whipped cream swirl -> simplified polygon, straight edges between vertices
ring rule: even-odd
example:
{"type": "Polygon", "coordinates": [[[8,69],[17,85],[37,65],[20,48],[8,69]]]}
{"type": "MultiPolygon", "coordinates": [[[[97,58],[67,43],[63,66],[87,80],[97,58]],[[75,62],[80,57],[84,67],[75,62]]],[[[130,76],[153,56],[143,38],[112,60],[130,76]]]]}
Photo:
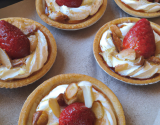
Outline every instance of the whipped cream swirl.
{"type": "Polygon", "coordinates": [[[160,11],[160,3],[155,2],[153,3],[154,2],[149,2],[146,0],[121,0],[121,1],[132,8],[132,9],[146,12],[155,12],[160,11]]]}
{"type": "Polygon", "coordinates": [[[102,4],[103,2],[103,0],[83,0],[83,1],[80,7],[75,8],[71,8],[64,5],[63,6],[59,6],[56,2],[55,0],[46,0],[46,5],[47,3],[48,10],[47,10],[49,14],[49,18],[53,19],[53,20],[58,16],[58,12],[64,13],[63,14],[68,16],[70,20],[82,20],[86,18],[90,15],[94,15],[98,10],[102,4]]]}
{"type": "MultiPolygon", "coordinates": [[[[67,87],[68,87],[67,83],[66,85],[60,85],[55,88],[46,96],[42,99],[37,108],[36,111],[47,111],[49,115],[48,116],[48,121],[47,125],[59,124],[59,120],[53,113],[50,107],[49,106],[48,102],[50,98],[54,98],[58,97],[59,94],[64,93],[67,87]]],[[[104,115],[102,119],[101,120],[102,125],[110,124],[111,125],[117,125],[116,118],[114,112],[112,111],[112,107],[110,105],[109,101],[105,98],[103,94],[99,92],[92,87],[94,97],[94,101],[98,100],[102,103],[104,110],[104,115]]],[[[86,83],[86,81],[82,81],[81,84],[82,82],[81,86],[84,83],[86,83]]],[[[61,111],[65,108],[61,106],[61,111]]],[[[99,122],[95,124],[95,125],[99,125],[99,122]]],[[[89,83],[88,81],[87,83],[89,83]]]]}
{"type": "MultiPolygon", "coordinates": [[[[38,43],[36,45],[36,49],[28,56],[23,58],[22,60],[24,59],[25,61],[23,65],[18,66],[10,68],[8,68],[3,65],[0,66],[0,79],[5,80],[15,79],[18,78],[18,79],[21,78],[25,78],[31,75],[32,73],[37,71],[42,68],[44,64],[47,60],[48,56],[48,47],[46,39],[43,33],[39,30],[35,33],[37,35],[32,35],[33,38],[37,38],[38,39],[38,43]]],[[[28,39],[31,40],[31,37],[28,39]]],[[[32,45],[31,43],[31,47],[32,49],[32,45]]]]}
{"type": "MultiPolygon", "coordinates": [[[[108,30],[104,32],[100,41],[100,45],[102,52],[101,54],[103,58],[109,67],[114,67],[121,65],[119,66],[124,66],[125,64],[125,67],[118,71],[117,71],[120,75],[124,76],[128,76],[132,78],[135,78],[144,79],[152,77],[154,74],[159,73],[160,73],[160,65],[147,61],[147,59],[145,60],[144,65],[137,65],[135,64],[135,60],[131,60],[123,58],[119,58],[118,54],[119,54],[116,49],[112,39],[111,34],[112,32],[109,30],[108,30]]],[[[118,26],[123,28],[120,28],[123,37],[121,39],[123,42],[123,39],[129,30],[133,27],[135,23],[122,23],[124,24],[119,24],[118,26]]],[[[153,31],[155,38],[156,48],[160,41],[160,36],[154,31],[153,31]]],[[[160,54],[158,53],[156,53],[155,57],[160,57],[160,54]]]]}

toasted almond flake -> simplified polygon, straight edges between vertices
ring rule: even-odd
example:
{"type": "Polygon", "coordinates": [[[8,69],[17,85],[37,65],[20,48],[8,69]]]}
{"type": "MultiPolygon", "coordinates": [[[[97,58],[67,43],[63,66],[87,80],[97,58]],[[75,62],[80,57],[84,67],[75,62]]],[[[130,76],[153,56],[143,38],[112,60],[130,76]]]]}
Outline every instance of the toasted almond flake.
{"type": "Polygon", "coordinates": [[[111,34],[113,41],[113,42],[116,48],[117,52],[120,52],[122,49],[122,42],[117,35],[113,32],[112,31],[112,36],[111,34]]]}
{"type": "Polygon", "coordinates": [[[48,104],[49,102],[49,107],[50,107],[54,115],[58,118],[60,117],[61,110],[56,98],[50,98],[48,104]]]}
{"type": "Polygon", "coordinates": [[[76,83],[73,83],[69,85],[66,90],[64,94],[65,94],[66,99],[68,99],[68,100],[74,97],[74,95],[75,97],[78,91],[78,87],[76,83]]]}
{"type": "Polygon", "coordinates": [[[128,68],[128,64],[126,63],[124,64],[123,64],[115,66],[115,72],[119,72],[127,69],[128,68]]]}
{"type": "Polygon", "coordinates": [[[9,69],[13,66],[12,65],[9,57],[6,52],[2,49],[0,47],[0,58],[2,65],[3,65],[9,69]]]}
{"type": "Polygon", "coordinates": [[[92,107],[93,108],[91,108],[94,113],[96,118],[99,119],[103,118],[104,115],[104,111],[102,103],[98,100],[99,101],[94,101],[92,107]]]}
{"type": "Polygon", "coordinates": [[[114,32],[120,39],[122,36],[122,34],[120,28],[115,25],[112,25],[108,28],[111,30],[112,34],[114,32]]]}
{"type": "Polygon", "coordinates": [[[128,48],[129,49],[125,49],[119,52],[119,54],[117,54],[117,56],[119,59],[126,60],[124,59],[131,60],[135,60],[136,56],[136,53],[134,49],[128,48]]]}
{"type": "Polygon", "coordinates": [[[85,106],[89,108],[91,108],[94,100],[93,95],[92,86],[90,82],[86,81],[83,81],[78,84],[78,85],[83,91],[84,101],[85,99],[84,103],[85,101],[85,106]]]}

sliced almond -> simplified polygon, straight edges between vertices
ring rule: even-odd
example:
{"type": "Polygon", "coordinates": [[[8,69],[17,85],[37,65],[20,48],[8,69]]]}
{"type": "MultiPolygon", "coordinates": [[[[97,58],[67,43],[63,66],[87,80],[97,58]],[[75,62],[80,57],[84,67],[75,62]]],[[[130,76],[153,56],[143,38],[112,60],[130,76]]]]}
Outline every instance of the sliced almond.
{"type": "Polygon", "coordinates": [[[76,83],[73,83],[69,85],[66,90],[64,94],[65,99],[64,97],[66,103],[69,105],[77,100],[77,96],[76,96],[78,92],[78,87],[76,83]]]}
{"type": "Polygon", "coordinates": [[[32,125],[47,125],[48,121],[48,115],[46,111],[36,111],[38,112],[34,113],[32,125]]]}
{"type": "Polygon", "coordinates": [[[84,102],[84,100],[83,91],[80,87],[77,94],[77,102],[84,102]]]}
{"type": "Polygon", "coordinates": [[[152,62],[156,64],[160,64],[160,58],[158,57],[153,56],[149,58],[148,61],[152,62]]]}
{"type": "Polygon", "coordinates": [[[17,59],[11,60],[11,63],[13,67],[18,66],[25,64],[26,58],[20,58],[22,59],[17,59]]]}
{"type": "Polygon", "coordinates": [[[38,34],[34,35],[30,35],[28,38],[30,42],[30,51],[31,53],[34,52],[37,46],[38,40],[38,34]]]}
{"type": "Polygon", "coordinates": [[[127,48],[129,49],[125,49],[119,52],[119,54],[117,54],[117,56],[119,59],[126,60],[124,59],[131,60],[135,60],[136,56],[136,53],[134,49],[127,48]]]}
{"type": "Polygon", "coordinates": [[[84,103],[85,101],[85,106],[89,108],[91,108],[94,100],[93,96],[94,98],[93,94],[92,87],[92,84],[89,82],[87,81],[83,81],[78,84],[78,85],[83,91],[84,101],[85,99],[84,103]]]}
{"type": "Polygon", "coordinates": [[[87,5],[91,5],[93,2],[93,0],[83,0],[81,6],[87,5]]]}
{"type": "Polygon", "coordinates": [[[47,125],[48,121],[48,113],[47,115],[46,111],[43,111],[37,122],[37,125],[47,125]]]}
{"type": "Polygon", "coordinates": [[[60,107],[58,103],[56,98],[50,98],[48,104],[49,102],[49,107],[50,107],[54,115],[58,118],[60,117],[60,113],[61,113],[60,107]]]}
{"type": "Polygon", "coordinates": [[[61,12],[59,12],[61,11],[57,12],[57,16],[55,17],[55,21],[60,22],[65,22],[69,20],[69,17],[61,12]]]}
{"type": "Polygon", "coordinates": [[[94,113],[96,118],[99,119],[103,118],[104,115],[104,111],[102,103],[98,100],[99,101],[94,101],[92,107],[93,108],[91,108],[94,113]]]}
{"type": "Polygon", "coordinates": [[[38,111],[34,113],[33,118],[32,125],[36,125],[39,118],[43,111],[38,111]]]}
{"type": "Polygon", "coordinates": [[[74,95],[75,97],[78,91],[78,87],[76,83],[73,83],[69,85],[66,90],[64,94],[65,94],[66,99],[68,99],[68,100],[74,97],[74,95]]]}
{"type": "Polygon", "coordinates": [[[128,64],[126,63],[124,64],[123,64],[115,66],[115,72],[119,72],[127,69],[128,68],[128,64]]]}
{"type": "Polygon", "coordinates": [[[112,34],[114,32],[120,39],[122,37],[122,33],[120,29],[120,28],[115,25],[112,25],[108,28],[111,30],[112,34]]]}
{"type": "Polygon", "coordinates": [[[135,60],[134,64],[137,65],[143,65],[145,61],[145,60],[143,56],[141,56],[135,60]]]}
{"type": "Polygon", "coordinates": [[[75,96],[72,98],[68,100],[65,98],[65,95],[64,98],[66,104],[69,105],[77,101],[77,96],[75,96]]]}
{"type": "Polygon", "coordinates": [[[64,94],[62,93],[58,95],[60,96],[57,97],[57,101],[60,106],[67,106],[67,105],[64,98],[64,94]]]}
{"type": "Polygon", "coordinates": [[[0,58],[2,65],[3,65],[9,69],[13,66],[12,65],[9,57],[6,52],[2,49],[0,47],[0,58]]]}
{"type": "Polygon", "coordinates": [[[160,41],[159,41],[157,42],[156,43],[156,48],[155,55],[159,54],[160,52],[160,41]]]}
{"type": "Polygon", "coordinates": [[[122,49],[122,42],[117,35],[113,32],[112,31],[112,36],[113,42],[116,48],[117,52],[120,52],[122,49]]]}
{"type": "Polygon", "coordinates": [[[24,23],[24,21],[13,21],[12,24],[13,25],[19,28],[20,30],[21,28],[21,30],[25,35],[29,35],[31,33],[35,32],[37,27],[34,23],[32,24],[31,25],[29,21],[29,23],[24,23]]]}

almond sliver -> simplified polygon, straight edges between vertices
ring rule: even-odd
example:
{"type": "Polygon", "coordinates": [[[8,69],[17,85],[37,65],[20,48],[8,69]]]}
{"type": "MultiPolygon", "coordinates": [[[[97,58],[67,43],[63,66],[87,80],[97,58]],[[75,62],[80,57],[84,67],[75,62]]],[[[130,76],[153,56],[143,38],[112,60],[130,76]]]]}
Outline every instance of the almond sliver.
{"type": "Polygon", "coordinates": [[[85,106],[89,108],[93,107],[92,106],[93,101],[94,101],[92,88],[92,84],[90,82],[86,81],[83,81],[78,84],[78,85],[83,91],[84,101],[85,99],[84,103],[85,101],[85,106]]]}
{"type": "Polygon", "coordinates": [[[58,103],[56,98],[50,98],[48,104],[49,102],[49,107],[50,107],[54,115],[58,118],[60,117],[60,113],[61,113],[60,107],[58,103]]]}

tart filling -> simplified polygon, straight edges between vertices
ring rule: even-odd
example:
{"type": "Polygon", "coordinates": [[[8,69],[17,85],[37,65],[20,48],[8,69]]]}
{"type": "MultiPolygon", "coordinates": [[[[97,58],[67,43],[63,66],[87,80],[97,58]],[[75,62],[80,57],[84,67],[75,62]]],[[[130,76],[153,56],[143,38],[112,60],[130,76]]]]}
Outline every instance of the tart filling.
{"type": "Polygon", "coordinates": [[[46,39],[44,35],[40,30],[36,29],[36,25],[29,23],[25,23],[22,21],[18,21],[14,20],[16,21],[8,22],[15,26],[19,28],[28,38],[30,42],[30,55],[27,56],[23,58],[17,59],[12,59],[14,60],[9,59],[8,62],[7,61],[5,62],[4,63],[10,63],[11,65],[11,67],[7,67],[6,64],[1,63],[3,64],[0,65],[0,79],[3,80],[7,80],[16,79],[25,78],[29,76],[33,73],[37,71],[42,68],[46,61],[47,61],[48,55],[48,47],[46,39]]]}
{"type": "Polygon", "coordinates": [[[86,19],[88,16],[92,16],[93,15],[98,11],[100,7],[103,3],[103,0],[83,0],[82,3],[80,7],[74,8],[68,7],[64,5],[63,6],[59,6],[56,2],[56,0],[46,0],[46,6],[47,4],[46,13],[48,16],[48,17],[54,20],[56,20],[62,22],[66,21],[67,20],[73,21],[86,19]]]}
{"type": "Polygon", "coordinates": [[[91,83],[86,81],[82,81],[78,83],[73,83],[69,85],[60,85],[55,88],[46,96],[42,99],[38,106],[36,110],[36,112],[33,118],[33,122],[37,121],[39,121],[34,119],[38,119],[41,117],[37,118],[35,117],[37,113],[41,111],[44,112],[44,110],[47,114],[47,122],[44,124],[48,125],[55,124],[59,124],[59,116],[63,109],[68,105],[72,104],[76,102],[80,102],[85,103],[85,106],[92,109],[91,110],[94,112],[96,118],[95,125],[104,125],[106,124],[117,125],[116,117],[112,108],[109,101],[106,98],[104,94],[94,89],[91,83]],[[51,102],[51,100],[53,100],[55,99],[57,100],[53,103],[56,104],[58,101],[58,106],[54,105],[54,107],[52,107],[51,102]],[[64,98],[64,102],[63,103],[59,103],[63,101],[59,101],[62,100],[63,100],[64,98]],[[60,110],[56,110],[60,108],[60,110]],[[65,101],[65,105],[64,103],[65,101]]]}
{"type": "Polygon", "coordinates": [[[146,0],[121,0],[123,3],[135,10],[139,11],[148,12],[149,13],[156,12],[160,11],[160,3],[154,2],[149,2],[146,0]]]}
{"type": "MultiPolygon", "coordinates": [[[[109,30],[105,31],[100,41],[101,54],[103,58],[109,67],[113,67],[115,71],[116,72],[121,75],[124,76],[128,76],[132,78],[145,79],[149,78],[158,73],[160,73],[160,66],[158,60],[154,60],[157,59],[160,57],[159,45],[160,39],[160,35],[158,34],[153,30],[154,35],[155,39],[156,49],[155,56],[147,59],[141,58],[143,57],[135,58],[136,56],[135,52],[131,50],[123,51],[118,52],[112,38],[112,34],[111,36],[113,29],[112,32],[109,28],[109,30]]],[[[117,25],[119,29],[122,34],[119,38],[122,42],[127,33],[135,24],[136,23],[123,23],[117,25]]]]}

